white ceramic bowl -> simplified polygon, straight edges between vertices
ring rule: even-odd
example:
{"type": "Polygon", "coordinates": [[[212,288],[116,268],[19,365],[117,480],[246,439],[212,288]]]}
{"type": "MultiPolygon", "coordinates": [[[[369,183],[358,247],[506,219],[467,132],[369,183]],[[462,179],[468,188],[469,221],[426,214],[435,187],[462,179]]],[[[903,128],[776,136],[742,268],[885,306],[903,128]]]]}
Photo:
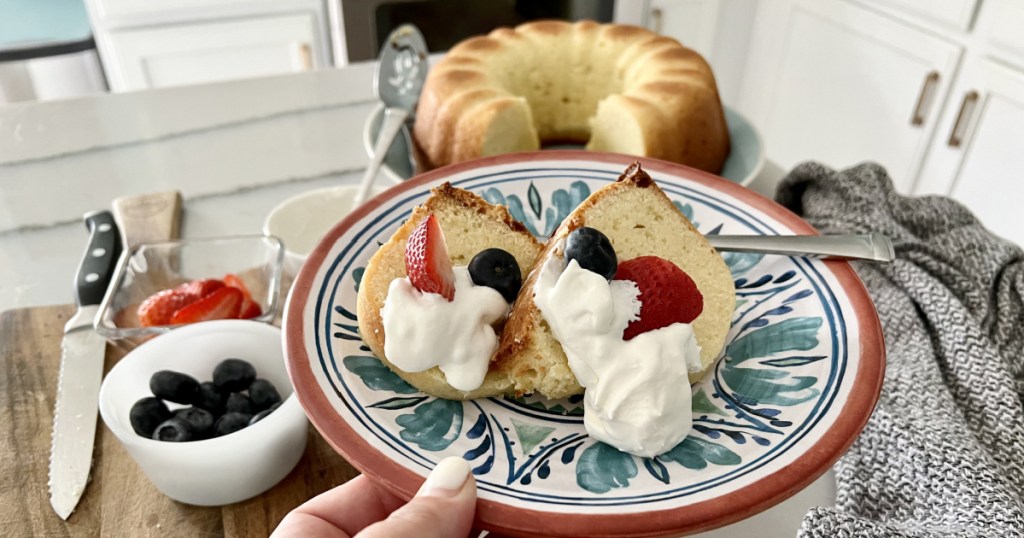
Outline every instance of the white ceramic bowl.
{"type": "MultiPolygon", "coordinates": [[[[294,277],[309,253],[329,230],[351,212],[353,200],[358,190],[358,185],[342,185],[308,191],[288,198],[273,208],[264,221],[263,228],[265,234],[279,238],[284,242],[285,254],[283,270],[288,277],[294,277]]],[[[372,197],[389,187],[391,183],[377,180],[384,185],[375,186],[371,193],[372,197]]]]}
{"type": "Polygon", "coordinates": [[[175,500],[193,505],[216,506],[238,502],[262,493],[276,484],[292,470],[304,453],[308,432],[308,421],[294,394],[285,366],[279,328],[263,323],[240,320],[223,320],[192,324],[153,338],[133,350],[114,366],[103,381],[99,398],[100,413],[104,421],[157,489],[175,500]],[[231,357],[247,360],[256,368],[258,376],[270,380],[285,400],[281,406],[256,424],[226,436],[206,440],[178,443],[157,441],[137,435],[130,425],[129,413],[133,404],[143,397],[152,396],[148,385],[151,375],[160,370],[173,370],[191,375],[201,382],[211,380],[214,367],[222,360],[231,357]]]}

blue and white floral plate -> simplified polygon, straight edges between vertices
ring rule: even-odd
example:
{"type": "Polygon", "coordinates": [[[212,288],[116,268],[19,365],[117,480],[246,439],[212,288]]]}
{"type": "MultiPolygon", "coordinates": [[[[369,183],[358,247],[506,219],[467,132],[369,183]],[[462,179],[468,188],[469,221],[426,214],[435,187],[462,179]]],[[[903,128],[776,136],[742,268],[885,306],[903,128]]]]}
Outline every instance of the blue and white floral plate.
{"type": "MultiPolygon", "coordinates": [[[[877,316],[864,288],[848,263],[788,257],[725,253],[736,283],[737,304],[724,356],[704,380],[693,387],[694,429],[676,448],[655,458],[636,458],[587,437],[582,421],[580,397],[554,402],[538,397],[449,401],[422,394],[389,371],[360,340],[355,313],[359,281],[369,257],[429,195],[429,188],[446,181],[504,205],[538,237],[545,238],[570,211],[591,192],[616,179],[633,157],[580,151],[547,151],[487,158],[439,169],[389,189],[335,226],[312,253],[295,281],[285,319],[285,343],[289,369],[299,400],[324,438],[356,467],[402,497],[411,497],[438,460],[457,454],[471,463],[479,490],[478,523],[483,528],[517,536],[647,536],[704,530],[742,519],[782,501],[820,476],[848,448],[867,420],[878,397],[884,368],[884,347],[877,316]]],[[[773,202],[731,182],[679,165],[641,158],[643,166],[704,234],[815,234],[805,222],[773,202]]]]}

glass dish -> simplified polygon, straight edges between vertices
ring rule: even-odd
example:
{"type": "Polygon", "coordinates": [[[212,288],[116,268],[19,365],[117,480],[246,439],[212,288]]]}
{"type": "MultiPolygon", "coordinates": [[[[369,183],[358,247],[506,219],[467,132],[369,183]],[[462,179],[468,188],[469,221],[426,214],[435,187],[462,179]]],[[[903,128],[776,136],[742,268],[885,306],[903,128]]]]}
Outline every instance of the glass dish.
{"type": "Polygon", "coordinates": [[[245,284],[253,299],[259,303],[263,312],[255,321],[272,323],[278,315],[279,292],[284,251],[283,243],[278,237],[262,235],[239,236],[147,243],[137,245],[124,253],[118,263],[114,277],[99,310],[95,323],[96,330],[108,339],[138,344],[150,337],[168,332],[182,325],[141,326],[136,313],[138,305],[150,295],[194,279],[207,278],[221,278],[230,273],[237,275],[245,284]]]}

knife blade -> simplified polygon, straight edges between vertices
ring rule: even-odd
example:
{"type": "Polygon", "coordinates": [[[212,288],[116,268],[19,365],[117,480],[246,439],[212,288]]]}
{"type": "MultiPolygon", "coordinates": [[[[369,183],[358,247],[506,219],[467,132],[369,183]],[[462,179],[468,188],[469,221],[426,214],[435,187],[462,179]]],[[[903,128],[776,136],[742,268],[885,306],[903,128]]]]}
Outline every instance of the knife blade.
{"type": "Polygon", "coordinates": [[[76,273],[74,289],[77,311],[65,326],[54,418],[49,474],[49,484],[51,505],[59,516],[66,520],[76,507],[84,491],[90,473],[97,420],[98,398],[104,364],[106,340],[94,330],[93,323],[100,304],[106,292],[122,249],[120,236],[112,214],[106,210],[86,214],[83,218],[90,233],[90,240],[76,273]]]}

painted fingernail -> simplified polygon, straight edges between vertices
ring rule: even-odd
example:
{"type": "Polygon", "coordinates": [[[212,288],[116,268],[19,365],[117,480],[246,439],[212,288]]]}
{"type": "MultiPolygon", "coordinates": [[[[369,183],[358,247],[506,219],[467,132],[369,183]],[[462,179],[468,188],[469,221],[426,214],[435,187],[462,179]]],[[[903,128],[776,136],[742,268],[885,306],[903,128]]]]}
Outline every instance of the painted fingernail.
{"type": "Polygon", "coordinates": [[[468,478],[470,473],[469,463],[460,457],[448,457],[440,462],[430,473],[418,492],[416,496],[447,497],[453,497],[460,491],[468,478]]]}

